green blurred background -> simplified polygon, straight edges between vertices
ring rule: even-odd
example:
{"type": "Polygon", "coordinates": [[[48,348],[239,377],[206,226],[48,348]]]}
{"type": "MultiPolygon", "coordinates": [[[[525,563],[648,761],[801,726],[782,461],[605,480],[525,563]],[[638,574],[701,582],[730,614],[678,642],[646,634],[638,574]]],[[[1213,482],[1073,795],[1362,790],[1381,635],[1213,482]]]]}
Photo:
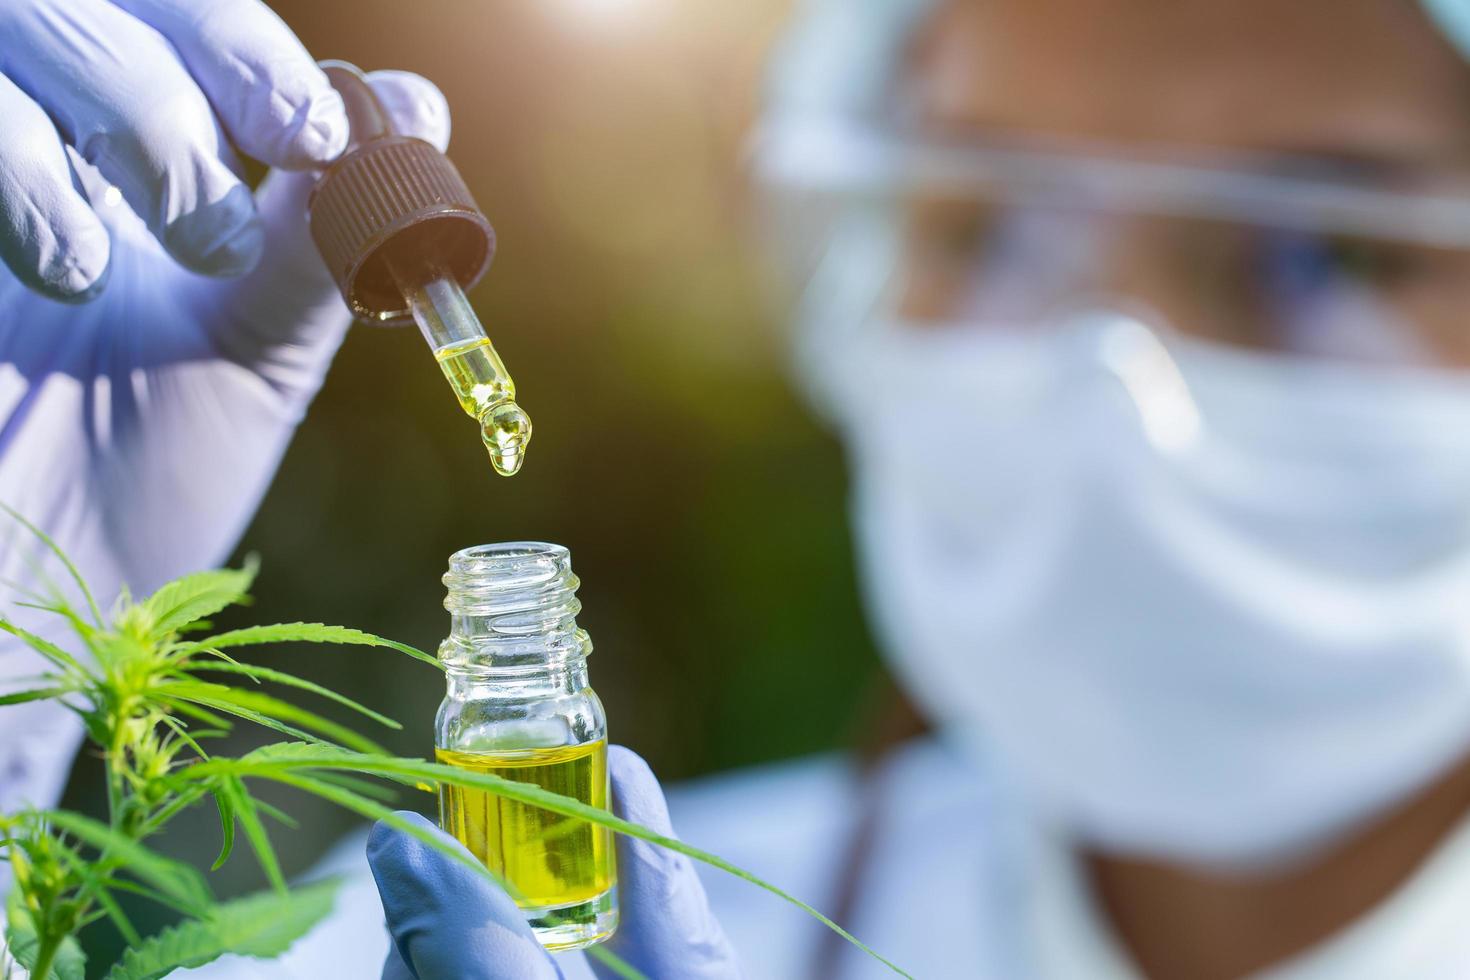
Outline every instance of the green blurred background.
{"type": "MultiPolygon", "coordinates": [[[[279,0],[273,4],[315,55],[420,72],[442,87],[454,115],[451,155],[499,232],[499,253],[472,300],[514,376],[537,430],[524,471],[512,480],[498,478],[416,331],[354,328],[240,548],[264,560],[253,607],[221,624],[304,620],[347,624],[433,649],[448,629],[440,577],[453,550],[489,540],[544,539],[570,546],[596,651],[590,665],[615,738],[641,752],[667,781],[851,744],[865,727],[880,673],[857,601],[845,517],[842,463],[836,444],[809,417],[787,380],[782,330],[764,284],[740,153],[756,105],[763,60],[788,4],[769,0],[694,4],[663,0],[354,0],[279,0]]],[[[296,671],[400,718],[405,730],[382,735],[400,753],[428,755],[442,683],[433,670],[385,651],[291,647],[261,653],[261,661],[296,671]]],[[[275,800],[301,819],[301,831],[275,835],[289,873],[302,871],[353,824],[347,814],[299,796],[275,800]]],[[[159,848],[207,865],[219,847],[219,818],[202,806],[178,821],[159,848]]],[[[98,761],[84,757],[74,773],[67,804],[100,813],[98,761]]],[[[263,879],[242,850],[213,879],[221,895],[261,887],[263,879]]],[[[118,940],[102,929],[87,938],[103,964],[118,940]]],[[[160,921],[157,908],[136,908],[142,931],[160,921]]],[[[405,796],[402,804],[432,811],[433,798],[405,796]]],[[[229,749],[244,749],[253,736],[240,731],[229,749]]]]}

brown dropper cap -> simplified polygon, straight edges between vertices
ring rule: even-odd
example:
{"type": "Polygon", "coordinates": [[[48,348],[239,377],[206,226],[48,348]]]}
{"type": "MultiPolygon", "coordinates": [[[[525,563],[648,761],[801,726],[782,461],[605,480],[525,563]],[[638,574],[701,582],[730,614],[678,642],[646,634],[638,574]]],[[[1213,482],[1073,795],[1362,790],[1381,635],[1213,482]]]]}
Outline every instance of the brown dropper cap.
{"type": "Polygon", "coordinates": [[[409,322],[410,315],[402,295],[384,261],[385,248],[391,245],[393,253],[450,271],[465,290],[480,281],[490,264],[495,249],[495,233],[451,161],[426,141],[395,134],[389,116],[358,69],[344,62],[322,62],[330,82],[342,94],[350,125],[350,140],[344,153],[323,172],[307,203],[312,236],[345,301],[357,316],[370,322],[393,325],[409,322]]]}

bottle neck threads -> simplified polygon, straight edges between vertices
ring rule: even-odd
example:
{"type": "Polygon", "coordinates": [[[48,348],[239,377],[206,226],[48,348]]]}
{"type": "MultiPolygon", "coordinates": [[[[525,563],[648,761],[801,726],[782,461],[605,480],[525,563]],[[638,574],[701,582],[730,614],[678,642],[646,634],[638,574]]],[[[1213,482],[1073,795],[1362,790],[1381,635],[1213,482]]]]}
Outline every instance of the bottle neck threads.
{"type": "Polygon", "coordinates": [[[444,605],[451,615],[451,632],[438,651],[447,672],[513,677],[573,680],[568,675],[585,675],[585,660],[592,646],[587,634],[575,622],[582,605],[575,595],[580,582],[571,569],[569,550],[559,545],[537,542],[514,542],[471,547],[453,554],[443,581],[448,590],[444,605]]]}

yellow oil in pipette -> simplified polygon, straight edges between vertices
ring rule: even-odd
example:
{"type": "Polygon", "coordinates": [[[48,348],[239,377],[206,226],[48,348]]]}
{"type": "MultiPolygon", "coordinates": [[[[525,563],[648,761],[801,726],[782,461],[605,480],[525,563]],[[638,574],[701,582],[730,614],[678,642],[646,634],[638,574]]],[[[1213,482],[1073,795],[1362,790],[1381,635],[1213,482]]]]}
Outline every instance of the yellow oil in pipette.
{"type": "Polygon", "coordinates": [[[516,402],[514,383],[488,338],[480,337],[446,346],[435,351],[435,357],[464,411],[480,424],[482,439],[497,473],[503,476],[513,475],[520,469],[532,432],[531,420],[516,402]]]}

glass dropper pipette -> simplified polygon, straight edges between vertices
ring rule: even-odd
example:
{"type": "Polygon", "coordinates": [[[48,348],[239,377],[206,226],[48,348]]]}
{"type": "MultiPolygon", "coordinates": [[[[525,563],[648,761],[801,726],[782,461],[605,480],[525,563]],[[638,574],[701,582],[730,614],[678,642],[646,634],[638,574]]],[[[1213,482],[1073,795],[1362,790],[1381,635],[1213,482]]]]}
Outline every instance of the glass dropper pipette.
{"type": "Polygon", "coordinates": [[[450,160],[428,142],[394,133],[390,118],[360,70],[344,62],[322,62],[323,71],[342,96],[351,129],[348,147],[323,173],[308,204],[312,235],[348,306],[364,321],[388,324],[416,322],[465,412],[480,424],[482,438],[496,471],[507,476],[519,471],[531,434],[531,422],[515,400],[515,386],[464,294],[487,270],[494,250],[495,234],[450,160]]]}
{"type": "Polygon", "coordinates": [[[387,257],[388,266],[415,320],[464,411],[480,424],[481,436],[496,472],[506,477],[519,471],[532,432],[531,421],[515,400],[515,384],[453,275],[435,266],[400,259],[390,251],[387,257]]]}

